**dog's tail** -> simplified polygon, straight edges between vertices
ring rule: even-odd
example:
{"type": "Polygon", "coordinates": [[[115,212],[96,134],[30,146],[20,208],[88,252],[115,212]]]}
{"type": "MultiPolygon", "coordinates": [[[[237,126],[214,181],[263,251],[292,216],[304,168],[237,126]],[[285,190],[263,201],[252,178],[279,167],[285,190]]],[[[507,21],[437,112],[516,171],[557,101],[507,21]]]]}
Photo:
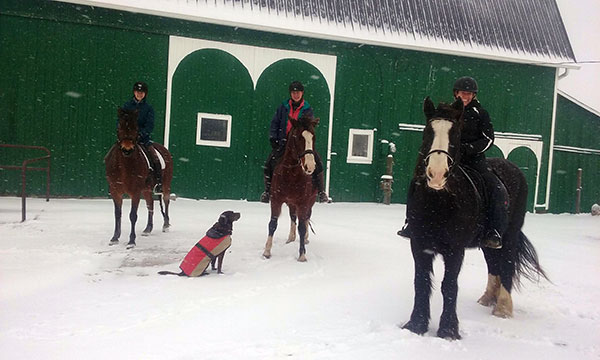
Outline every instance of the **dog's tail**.
{"type": "Polygon", "coordinates": [[[173,275],[182,276],[186,276],[186,274],[182,271],[179,273],[168,271],[159,271],[158,274],[163,275],[173,275]]]}

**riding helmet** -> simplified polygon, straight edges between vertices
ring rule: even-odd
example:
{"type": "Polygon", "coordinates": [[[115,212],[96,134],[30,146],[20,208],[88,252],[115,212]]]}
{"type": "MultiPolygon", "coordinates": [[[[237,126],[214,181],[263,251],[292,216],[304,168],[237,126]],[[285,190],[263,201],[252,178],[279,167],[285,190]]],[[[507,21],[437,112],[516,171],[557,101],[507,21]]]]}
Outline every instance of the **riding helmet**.
{"type": "Polygon", "coordinates": [[[292,91],[299,91],[304,92],[304,87],[301,82],[297,81],[293,81],[289,86],[289,90],[290,94],[292,91]]]}
{"type": "Polygon", "coordinates": [[[454,85],[453,91],[466,91],[476,93],[478,92],[478,86],[476,80],[471,77],[465,76],[457,79],[454,85]]]}
{"type": "Polygon", "coordinates": [[[148,86],[145,82],[137,81],[133,86],[133,90],[135,91],[139,91],[143,92],[147,94],[148,92],[148,86]]]}

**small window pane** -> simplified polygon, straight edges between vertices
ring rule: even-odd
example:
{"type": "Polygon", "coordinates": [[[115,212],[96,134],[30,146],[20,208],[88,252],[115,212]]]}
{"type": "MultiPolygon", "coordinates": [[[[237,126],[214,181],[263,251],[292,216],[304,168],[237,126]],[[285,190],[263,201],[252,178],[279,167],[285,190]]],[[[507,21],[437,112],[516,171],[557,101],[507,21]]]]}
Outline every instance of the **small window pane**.
{"type": "Polygon", "coordinates": [[[200,139],[208,141],[227,141],[227,133],[228,121],[219,119],[202,118],[200,139]]]}
{"type": "Polygon", "coordinates": [[[352,152],[352,156],[364,157],[368,157],[369,137],[368,135],[353,134],[353,140],[352,145],[353,143],[352,152]]]}
{"type": "Polygon", "coordinates": [[[202,113],[198,113],[197,116],[196,144],[204,146],[226,147],[230,147],[231,135],[232,119],[231,115],[223,114],[202,113]]]}

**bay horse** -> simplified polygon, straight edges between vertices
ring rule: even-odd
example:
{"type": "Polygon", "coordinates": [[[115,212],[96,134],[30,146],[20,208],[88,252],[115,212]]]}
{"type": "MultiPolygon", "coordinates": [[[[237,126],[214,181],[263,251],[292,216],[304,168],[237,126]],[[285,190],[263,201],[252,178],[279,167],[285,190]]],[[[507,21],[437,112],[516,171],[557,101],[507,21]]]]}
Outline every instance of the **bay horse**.
{"type": "MultiPolygon", "coordinates": [[[[430,315],[430,297],[432,289],[433,259],[438,253],[442,256],[445,267],[442,285],[443,305],[437,336],[453,340],[461,338],[456,310],[458,290],[457,280],[464,258],[465,248],[478,246],[485,223],[485,204],[475,185],[478,181],[460,163],[460,140],[463,123],[463,102],[459,99],[451,105],[442,103],[436,108],[428,96],[423,104],[427,121],[412,184],[413,191],[408,200],[407,213],[412,235],[410,242],[414,263],[414,304],[410,320],[402,327],[418,334],[423,334],[428,331],[430,315]]],[[[513,308],[511,294],[513,283],[518,286],[522,275],[531,281],[543,277],[548,279],[541,267],[534,247],[521,230],[526,212],[527,184],[523,173],[515,164],[503,159],[488,159],[488,164],[506,187],[509,197],[508,219],[509,223],[502,239],[503,248],[498,249],[482,248],[488,269],[488,281],[485,292],[477,302],[485,306],[495,305],[492,314],[501,317],[512,317],[513,308]]]]}
{"type": "MultiPolygon", "coordinates": [[[[155,184],[155,180],[150,169],[150,163],[141,147],[137,142],[138,136],[138,110],[126,110],[119,107],[118,112],[117,143],[111,147],[105,158],[106,177],[109,184],[109,189],[114,205],[115,226],[113,236],[108,245],[118,244],[121,233],[121,221],[123,194],[128,194],[131,199],[131,208],[129,216],[131,224],[131,229],[127,246],[128,249],[135,247],[137,212],[141,196],[145,199],[148,211],[148,221],[142,235],[149,235],[153,228],[153,217],[154,207],[152,190],[155,184]]],[[[168,150],[160,144],[153,143],[154,148],[160,153],[164,161],[164,167],[162,171],[162,195],[159,195],[159,202],[164,221],[162,231],[166,232],[170,226],[169,217],[170,188],[173,174],[173,164],[172,157],[168,150]]]]}
{"type": "Polygon", "coordinates": [[[276,230],[283,202],[287,204],[291,220],[291,225],[287,243],[294,241],[296,237],[296,219],[298,220],[297,227],[300,238],[299,255],[298,261],[303,262],[307,261],[305,245],[308,239],[308,228],[313,206],[316,200],[317,190],[312,181],[312,174],[315,170],[316,164],[314,155],[315,139],[315,128],[319,122],[319,118],[304,116],[297,120],[289,117],[292,127],[287,136],[285,152],[281,160],[274,169],[271,185],[271,195],[270,199],[271,209],[271,216],[268,228],[268,236],[263,255],[267,259],[271,257],[271,252],[274,232],[276,230]]]}

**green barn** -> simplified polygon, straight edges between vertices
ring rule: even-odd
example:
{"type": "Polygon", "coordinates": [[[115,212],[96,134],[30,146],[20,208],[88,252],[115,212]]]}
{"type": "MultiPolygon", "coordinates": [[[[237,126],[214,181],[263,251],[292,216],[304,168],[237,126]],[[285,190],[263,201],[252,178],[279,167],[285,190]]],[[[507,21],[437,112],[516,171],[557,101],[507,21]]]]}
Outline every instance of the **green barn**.
{"type": "MultiPolygon", "coordinates": [[[[305,96],[321,119],[317,132],[317,149],[326,163],[326,188],[335,202],[381,202],[381,176],[385,174],[388,155],[394,157],[392,202],[403,203],[421,138],[423,99],[429,95],[436,101],[451,101],[451,85],[458,76],[471,75],[480,83],[479,99],[490,113],[498,136],[489,156],[509,157],[525,171],[530,187],[529,209],[554,212],[573,211],[575,168],[583,167],[586,193],[583,210],[600,200],[600,188],[586,178],[599,171],[598,142],[600,119],[557,92],[557,81],[564,68],[576,61],[554,0],[527,0],[514,7],[500,1],[471,0],[471,6],[450,7],[448,2],[399,0],[244,0],[150,1],[140,8],[140,2],[5,0],[0,3],[0,128],[0,144],[43,145],[52,152],[51,195],[59,197],[107,197],[108,191],[102,158],[115,140],[116,109],[131,97],[131,84],[141,79],[149,84],[148,100],[156,111],[156,125],[152,139],[168,146],[175,159],[173,191],[183,197],[202,199],[245,199],[256,202],[262,190],[262,166],[269,152],[268,127],[276,107],[287,97],[287,84],[298,79],[306,86],[305,96]],[[219,133],[213,138],[205,138],[200,128],[212,124],[219,133]]],[[[20,173],[0,169],[0,194],[20,195],[20,173]]],[[[0,166],[40,155],[33,151],[0,148],[0,166]]],[[[31,172],[26,188],[31,195],[45,194],[44,176],[31,172]]]]}

